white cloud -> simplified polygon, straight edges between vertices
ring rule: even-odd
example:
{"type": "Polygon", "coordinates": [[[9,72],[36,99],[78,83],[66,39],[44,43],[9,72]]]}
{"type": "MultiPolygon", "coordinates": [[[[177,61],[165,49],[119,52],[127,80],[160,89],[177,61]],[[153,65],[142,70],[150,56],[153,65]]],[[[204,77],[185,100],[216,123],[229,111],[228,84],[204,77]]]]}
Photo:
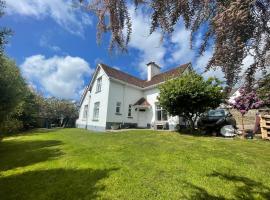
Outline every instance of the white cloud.
{"type": "Polygon", "coordinates": [[[93,72],[93,69],[90,68],[88,63],[83,59],[79,57],[73,57],[69,56],[63,57],[56,56],[46,59],[44,55],[35,55],[25,59],[24,63],[20,67],[22,70],[24,76],[29,82],[40,90],[45,91],[47,95],[51,96],[55,96],[60,98],[71,99],[79,99],[81,90],[85,87],[84,77],[88,79],[93,72]]]}
{"type": "Polygon", "coordinates": [[[190,62],[194,59],[195,55],[195,53],[190,47],[190,31],[186,29],[182,23],[180,23],[175,31],[172,35],[171,39],[172,47],[171,51],[172,51],[170,58],[167,60],[171,63],[185,63],[190,62]]]}
{"type": "Polygon", "coordinates": [[[146,70],[147,72],[146,64],[150,62],[151,61],[153,61],[160,65],[161,67],[164,66],[164,57],[166,53],[166,49],[164,45],[165,44],[162,44],[160,40],[162,36],[160,32],[155,32],[150,35],[149,36],[150,31],[149,26],[150,28],[150,17],[142,12],[139,8],[135,12],[135,8],[133,6],[129,8],[129,10],[132,21],[132,31],[131,40],[129,44],[129,47],[133,48],[139,51],[140,56],[138,60],[139,69],[141,73],[141,76],[146,76],[146,70]]]}
{"type": "MultiPolygon", "coordinates": [[[[134,7],[130,6],[129,9],[132,21],[132,31],[131,40],[128,46],[139,51],[139,58],[137,59],[138,65],[141,75],[145,77],[146,73],[146,64],[151,61],[154,61],[162,67],[166,67],[170,65],[177,65],[186,63],[191,62],[193,63],[193,68],[201,74],[205,69],[209,60],[212,56],[212,50],[207,50],[203,56],[197,57],[196,52],[201,42],[201,34],[198,34],[194,43],[194,49],[190,49],[190,30],[187,30],[184,25],[182,20],[180,20],[175,30],[170,37],[161,42],[162,35],[160,31],[156,31],[149,35],[150,31],[149,28],[151,25],[151,18],[147,13],[143,13],[141,9],[134,10],[134,7]]],[[[212,76],[214,75],[219,78],[223,78],[223,73],[219,70],[211,70],[203,75],[206,77],[212,76]]]]}
{"type": "Polygon", "coordinates": [[[42,19],[48,17],[52,18],[55,22],[73,34],[83,36],[84,31],[85,27],[92,24],[92,21],[88,14],[85,13],[81,10],[72,6],[72,1],[70,0],[13,0],[6,1],[7,9],[7,14],[18,14],[24,16],[29,16],[34,17],[38,19],[42,19]]]}
{"type": "Polygon", "coordinates": [[[44,35],[40,38],[40,39],[39,43],[41,47],[44,47],[50,49],[52,51],[57,52],[61,51],[61,48],[58,46],[50,44],[48,36],[44,35]]]}

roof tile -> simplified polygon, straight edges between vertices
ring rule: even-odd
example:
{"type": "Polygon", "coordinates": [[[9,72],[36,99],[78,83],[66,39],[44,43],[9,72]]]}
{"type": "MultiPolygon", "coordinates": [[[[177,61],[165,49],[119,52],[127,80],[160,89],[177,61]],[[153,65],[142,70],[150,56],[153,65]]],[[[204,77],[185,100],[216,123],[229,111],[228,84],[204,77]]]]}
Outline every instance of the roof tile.
{"type": "Polygon", "coordinates": [[[143,80],[133,76],[121,71],[108,66],[109,65],[101,64],[100,64],[108,76],[124,82],[143,88],[147,87],[164,82],[165,81],[180,76],[189,65],[189,63],[185,64],[184,64],[177,67],[168,71],[161,73],[152,77],[153,78],[149,81],[143,80]]]}

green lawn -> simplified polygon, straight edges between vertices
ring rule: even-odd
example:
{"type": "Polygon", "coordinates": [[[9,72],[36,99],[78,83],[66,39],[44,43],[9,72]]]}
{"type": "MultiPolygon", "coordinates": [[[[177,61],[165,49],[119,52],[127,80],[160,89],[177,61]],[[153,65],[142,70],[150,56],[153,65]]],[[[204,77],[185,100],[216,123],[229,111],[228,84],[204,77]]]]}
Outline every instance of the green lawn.
{"type": "Polygon", "coordinates": [[[0,199],[32,200],[49,199],[63,200],[96,199],[161,199],[165,200],[172,199],[270,199],[270,143],[266,141],[254,140],[235,140],[219,138],[190,136],[167,132],[159,132],[143,130],[114,133],[95,133],[78,129],[57,129],[50,131],[39,131],[6,138],[0,143],[0,199]]]}

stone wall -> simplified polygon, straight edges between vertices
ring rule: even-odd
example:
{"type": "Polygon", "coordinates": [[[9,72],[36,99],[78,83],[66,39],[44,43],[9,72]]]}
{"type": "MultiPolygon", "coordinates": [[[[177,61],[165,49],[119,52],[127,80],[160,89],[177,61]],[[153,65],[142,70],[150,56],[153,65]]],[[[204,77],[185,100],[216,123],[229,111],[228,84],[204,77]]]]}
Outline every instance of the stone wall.
{"type": "MultiPolygon", "coordinates": [[[[255,118],[257,110],[250,110],[246,115],[245,113],[244,119],[244,123],[245,129],[253,129],[255,124],[255,118]]],[[[230,109],[230,112],[236,120],[237,124],[237,127],[241,129],[242,127],[242,117],[240,113],[240,112],[235,109],[230,109]]]]}

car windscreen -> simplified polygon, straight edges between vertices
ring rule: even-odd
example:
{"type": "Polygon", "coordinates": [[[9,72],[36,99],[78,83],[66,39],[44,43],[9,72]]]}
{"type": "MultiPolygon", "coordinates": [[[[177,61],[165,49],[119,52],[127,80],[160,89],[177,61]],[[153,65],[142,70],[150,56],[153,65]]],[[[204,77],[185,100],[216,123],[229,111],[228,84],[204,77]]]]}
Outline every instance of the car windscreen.
{"type": "Polygon", "coordinates": [[[212,110],[208,111],[208,116],[211,117],[220,117],[225,116],[225,111],[223,110],[212,110]]]}

